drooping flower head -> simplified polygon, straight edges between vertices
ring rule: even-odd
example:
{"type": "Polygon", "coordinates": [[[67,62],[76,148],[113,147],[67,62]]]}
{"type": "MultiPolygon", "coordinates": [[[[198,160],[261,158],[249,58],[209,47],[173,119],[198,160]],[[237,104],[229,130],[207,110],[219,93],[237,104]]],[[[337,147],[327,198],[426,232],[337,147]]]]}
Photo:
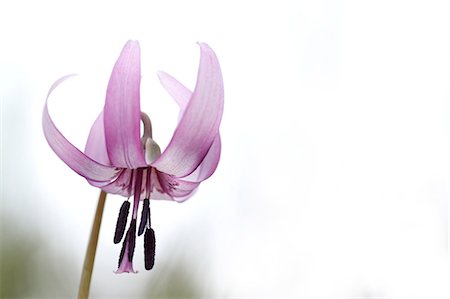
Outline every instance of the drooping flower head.
{"type": "Polygon", "coordinates": [[[138,41],[127,41],[114,67],[107,87],[105,105],[92,127],[83,153],[68,141],[57,128],[49,115],[47,103],[50,95],[55,88],[70,76],[64,77],[55,82],[48,93],[43,115],[43,127],[45,136],[52,149],[67,165],[93,185],[108,193],[118,194],[128,198],[133,197],[131,222],[125,234],[127,220],[131,204],[127,199],[120,210],[114,237],[115,244],[123,240],[117,273],[135,272],[132,264],[137,231],[138,235],[144,234],[144,245],[145,267],[148,271],[154,266],[155,245],[155,236],[150,219],[150,199],[164,199],[182,202],[191,196],[200,183],[210,177],[216,169],[220,158],[221,144],[219,130],[223,109],[223,82],[219,63],[213,50],[206,44],[200,43],[200,60],[195,90],[191,91],[165,72],[158,72],[160,82],[177,103],[180,109],[179,123],[167,148],[162,152],[152,136],[152,126],[149,116],[140,110],[140,49],[138,41]],[[143,201],[139,227],[137,223],[139,205],[143,201]],[[143,135],[140,136],[141,122],[143,126],[143,135]]]}

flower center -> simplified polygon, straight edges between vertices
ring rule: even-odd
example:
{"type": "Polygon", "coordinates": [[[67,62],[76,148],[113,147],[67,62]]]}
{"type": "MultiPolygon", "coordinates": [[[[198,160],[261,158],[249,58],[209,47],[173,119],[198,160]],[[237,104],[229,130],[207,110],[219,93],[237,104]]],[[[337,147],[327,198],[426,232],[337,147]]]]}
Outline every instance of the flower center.
{"type": "Polygon", "coordinates": [[[123,203],[120,209],[114,237],[114,243],[118,243],[123,239],[122,248],[120,253],[118,269],[116,273],[130,272],[135,273],[132,263],[133,259],[136,240],[136,227],[139,204],[143,188],[145,189],[145,198],[143,201],[143,207],[139,227],[137,232],[139,237],[145,230],[144,241],[144,248],[145,268],[148,270],[153,269],[155,253],[155,235],[154,231],[151,227],[150,210],[150,198],[151,182],[150,182],[152,168],[139,168],[132,171],[131,183],[134,195],[132,215],[132,219],[129,227],[124,239],[123,238],[131,203],[128,200],[123,203]]]}
{"type": "MultiPolygon", "coordinates": [[[[122,248],[120,254],[117,273],[130,272],[135,273],[132,263],[133,259],[136,240],[136,230],[139,205],[141,198],[141,193],[144,198],[140,222],[137,233],[140,237],[145,231],[144,238],[144,250],[145,268],[148,270],[153,269],[155,256],[155,231],[151,228],[150,209],[150,198],[152,187],[151,181],[152,171],[152,166],[132,170],[129,186],[129,193],[134,194],[132,214],[132,219],[128,230],[125,235],[125,230],[130,207],[129,199],[123,203],[120,209],[114,237],[114,243],[120,243],[123,238],[122,248]]],[[[141,112],[141,120],[143,124],[143,134],[141,138],[141,144],[143,148],[146,161],[149,165],[161,155],[161,151],[159,145],[152,139],[152,127],[150,119],[147,114],[141,112]]]]}

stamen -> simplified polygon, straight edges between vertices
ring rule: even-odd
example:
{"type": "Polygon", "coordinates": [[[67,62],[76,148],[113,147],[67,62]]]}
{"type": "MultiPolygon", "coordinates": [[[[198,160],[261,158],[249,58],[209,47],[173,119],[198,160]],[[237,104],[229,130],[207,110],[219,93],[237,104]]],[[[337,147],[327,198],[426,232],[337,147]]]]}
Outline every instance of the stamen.
{"type": "Polygon", "coordinates": [[[146,197],[149,198],[150,198],[152,189],[151,179],[152,167],[148,167],[146,171],[146,197]]]}
{"type": "MultiPolygon", "coordinates": [[[[141,192],[141,188],[142,180],[143,168],[137,169],[135,174],[134,191],[134,202],[133,207],[132,218],[131,223],[126,235],[126,238],[123,245],[126,250],[128,260],[131,264],[133,258],[135,246],[136,236],[136,221],[141,192]]],[[[124,250],[124,253],[121,252],[121,256],[126,254],[124,250]]],[[[119,268],[120,266],[121,258],[119,261],[119,268]]]]}
{"type": "Polygon", "coordinates": [[[143,203],[143,207],[141,215],[141,219],[138,231],[138,236],[142,235],[146,226],[150,219],[150,215],[149,200],[150,199],[146,198],[143,203]]]}
{"type": "Polygon", "coordinates": [[[130,262],[133,260],[134,251],[135,247],[136,233],[136,219],[131,220],[131,224],[127,234],[127,239],[129,247],[128,248],[128,258],[130,262]]]}
{"type": "Polygon", "coordinates": [[[125,254],[126,248],[128,244],[127,257],[130,262],[131,262],[133,258],[135,246],[135,242],[136,236],[135,238],[136,230],[136,221],[137,220],[133,219],[128,230],[124,242],[123,240],[122,248],[120,253],[118,265],[120,266],[125,254]]]}
{"type": "MultiPolygon", "coordinates": [[[[148,226],[146,227],[151,228],[151,213],[150,206],[148,208],[148,226]]],[[[148,203],[150,204],[150,202],[148,203]]]]}
{"type": "Polygon", "coordinates": [[[146,270],[150,270],[153,268],[155,260],[155,234],[153,229],[151,228],[147,228],[144,237],[144,250],[145,268],[146,270]]]}
{"type": "Polygon", "coordinates": [[[137,218],[137,214],[140,200],[142,188],[141,189],[142,185],[143,169],[142,168],[138,168],[136,171],[135,183],[133,187],[134,187],[134,202],[133,207],[132,218],[135,219],[137,218]]]}
{"type": "Polygon", "coordinates": [[[132,194],[133,186],[135,171],[133,169],[131,170],[130,181],[128,187],[128,194],[132,194]]]}
{"type": "Polygon", "coordinates": [[[130,206],[130,202],[129,201],[125,201],[121,206],[117,221],[115,233],[114,238],[114,243],[116,244],[120,242],[121,241],[124,234],[127,222],[127,218],[129,213],[130,206]]]}
{"type": "MultiPolygon", "coordinates": [[[[116,273],[130,272],[134,272],[132,263],[136,242],[137,217],[141,195],[146,197],[143,204],[143,209],[139,226],[138,234],[141,235],[145,229],[144,242],[144,249],[145,267],[148,271],[154,267],[155,257],[155,235],[154,231],[151,227],[150,214],[150,203],[148,195],[150,195],[151,190],[146,190],[148,186],[151,186],[150,180],[151,174],[151,169],[150,167],[146,169],[139,168],[132,171],[132,175],[134,178],[132,186],[134,197],[132,216],[131,222],[123,243],[119,258],[119,265],[116,273]],[[145,186],[143,190],[141,186],[145,186]]],[[[127,200],[122,206],[119,216],[114,242],[117,243],[122,239],[128,213],[129,213],[130,204],[127,200]]]]}

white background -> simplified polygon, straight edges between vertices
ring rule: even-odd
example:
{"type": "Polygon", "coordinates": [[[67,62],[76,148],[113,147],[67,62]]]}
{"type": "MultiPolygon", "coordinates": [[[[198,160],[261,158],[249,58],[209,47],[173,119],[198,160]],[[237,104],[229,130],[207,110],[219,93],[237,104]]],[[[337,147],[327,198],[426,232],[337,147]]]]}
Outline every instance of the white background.
{"type": "MultiPolygon", "coordinates": [[[[155,71],[165,70],[193,89],[199,60],[197,41],[206,42],[214,49],[221,63],[225,86],[225,110],[221,128],[223,145],[222,159],[215,175],[202,184],[196,195],[185,203],[152,202],[152,222],[157,233],[157,265],[151,273],[144,270],[139,238],[134,265],[141,272],[136,275],[113,275],[120,247],[112,243],[115,222],[122,198],[110,195],[105,211],[91,293],[99,298],[139,296],[141,289],[165,273],[165,268],[186,265],[188,275],[196,279],[205,297],[214,298],[450,298],[449,214],[450,160],[450,3],[446,1],[325,1],[128,1],[124,2],[4,1],[0,3],[0,85],[2,137],[2,212],[8,215],[8,226],[20,225],[44,235],[48,246],[69,256],[77,274],[80,270],[99,191],[61,162],[46,143],[41,126],[41,115],[47,90],[56,79],[71,72],[80,75],[58,88],[50,104],[50,111],[57,125],[69,140],[82,150],[91,124],[102,108],[108,77],[122,47],[128,39],[139,39],[142,52],[141,109],[149,114],[154,125],[154,136],[162,148],[166,146],[176,125],[177,108],[159,84],[155,71]]],[[[76,278],[68,284],[75,295],[78,282],[76,278]]],[[[63,267],[55,255],[55,267],[63,267]]]]}

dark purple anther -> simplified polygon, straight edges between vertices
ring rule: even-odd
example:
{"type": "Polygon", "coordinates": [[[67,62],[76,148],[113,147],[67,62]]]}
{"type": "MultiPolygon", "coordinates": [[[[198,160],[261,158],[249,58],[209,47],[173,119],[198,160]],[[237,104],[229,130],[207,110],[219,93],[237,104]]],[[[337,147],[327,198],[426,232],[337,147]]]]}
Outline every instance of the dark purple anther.
{"type": "Polygon", "coordinates": [[[155,260],[155,234],[153,229],[152,228],[148,228],[145,232],[144,239],[144,250],[145,268],[146,270],[150,270],[153,268],[155,260]]]}
{"type": "Polygon", "coordinates": [[[130,262],[132,262],[134,253],[136,237],[136,219],[132,219],[130,227],[127,233],[127,242],[129,243],[128,252],[128,258],[130,262]]]}
{"type": "Polygon", "coordinates": [[[150,228],[150,215],[149,200],[150,199],[146,198],[143,203],[143,210],[142,210],[140,223],[138,231],[138,236],[142,235],[147,224],[149,224],[148,228],[149,226],[150,228]]]}
{"type": "Polygon", "coordinates": [[[124,256],[127,242],[127,238],[125,238],[125,239],[122,246],[120,254],[118,263],[118,267],[120,267],[122,261],[124,256]]]}
{"type": "Polygon", "coordinates": [[[121,241],[124,234],[127,222],[127,219],[130,207],[130,203],[129,201],[125,201],[122,205],[120,209],[119,215],[117,221],[115,233],[114,238],[114,243],[117,244],[121,241]]]}

